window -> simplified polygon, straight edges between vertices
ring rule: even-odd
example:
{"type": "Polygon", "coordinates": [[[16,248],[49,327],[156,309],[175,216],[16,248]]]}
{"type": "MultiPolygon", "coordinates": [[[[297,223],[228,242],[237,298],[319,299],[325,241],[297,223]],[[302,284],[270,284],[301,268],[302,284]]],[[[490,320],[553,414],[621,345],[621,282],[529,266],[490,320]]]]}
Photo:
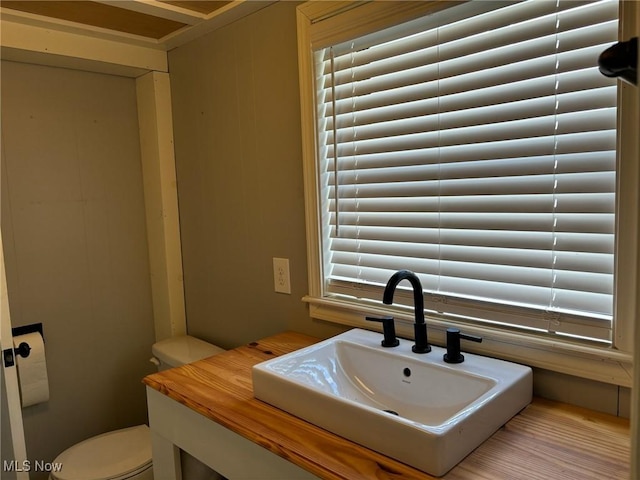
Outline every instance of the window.
{"type": "Polygon", "coordinates": [[[312,279],[311,303],[342,302],[354,310],[379,307],[385,282],[395,270],[410,269],[417,273],[423,284],[427,312],[436,325],[454,323],[520,332],[608,346],[614,343],[616,222],[618,89],[616,81],[603,77],[597,70],[597,55],[618,39],[618,2],[614,0],[591,2],[552,2],[532,0],[521,2],[468,2],[436,12],[407,12],[408,21],[395,11],[391,28],[382,28],[390,13],[367,17],[373,25],[350,27],[359,7],[341,12],[343,28],[325,28],[309,34],[312,54],[306,59],[314,76],[314,131],[313,154],[316,188],[307,214],[313,216],[310,232],[319,240],[310,256],[320,278],[312,279]]]}

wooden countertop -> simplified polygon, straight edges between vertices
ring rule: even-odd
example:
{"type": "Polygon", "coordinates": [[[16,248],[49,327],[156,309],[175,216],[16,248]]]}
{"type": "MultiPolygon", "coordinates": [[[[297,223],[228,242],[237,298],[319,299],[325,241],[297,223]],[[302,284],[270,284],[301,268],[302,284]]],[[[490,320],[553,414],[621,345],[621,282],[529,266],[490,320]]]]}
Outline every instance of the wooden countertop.
{"type": "MultiPolygon", "coordinates": [[[[431,479],[436,478],[330,433],[258,400],[253,397],[251,367],[255,364],[315,343],[319,339],[287,331],[195,363],[145,377],[144,383],[223,426],[324,479],[431,479]]],[[[533,402],[443,477],[447,480],[536,480],[574,479],[578,480],[629,479],[630,428],[627,420],[581,408],[536,398],[533,402]]]]}

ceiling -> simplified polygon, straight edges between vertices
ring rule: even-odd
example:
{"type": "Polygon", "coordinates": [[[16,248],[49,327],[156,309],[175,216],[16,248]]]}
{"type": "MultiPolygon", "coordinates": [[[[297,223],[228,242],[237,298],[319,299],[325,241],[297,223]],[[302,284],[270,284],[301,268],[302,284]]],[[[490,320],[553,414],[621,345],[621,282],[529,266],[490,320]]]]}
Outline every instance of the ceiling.
{"type": "Polygon", "coordinates": [[[124,42],[155,46],[167,50],[227,23],[273,2],[267,1],[217,1],[197,0],[193,1],[171,0],[105,0],[93,1],[71,0],[47,0],[43,1],[29,0],[0,0],[0,10],[3,19],[61,30],[80,32],[88,35],[106,37],[119,40],[124,42]]]}

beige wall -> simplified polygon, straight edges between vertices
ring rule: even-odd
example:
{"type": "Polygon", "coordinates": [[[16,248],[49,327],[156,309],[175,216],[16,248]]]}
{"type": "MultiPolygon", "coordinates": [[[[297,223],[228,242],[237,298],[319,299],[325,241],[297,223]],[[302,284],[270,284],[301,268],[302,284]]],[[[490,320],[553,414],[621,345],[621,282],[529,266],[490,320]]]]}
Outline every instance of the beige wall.
{"type": "Polygon", "coordinates": [[[187,321],[188,332],[228,348],[288,329],[323,336],[343,330],[310,320],[306,306],[300,298],[307,293],[307,277],[295,12],[296,2],[279,2],[169,53],[172,95],[187,321]],[[272,257],[290,258],[292,295],[273,292],[272,257]]]}
{"type": "Polygon", "coordinates": [[[23,409],[29,459],[50,461],[65,448],[92,435],[146,421],[145,393],[140,378],[153,370],[148,360],[154,337],[137,120],[135,81],[127,78],[2,61],[2,228],[13,327],[42,321],[44,326],[51,401],[23,409]]]}

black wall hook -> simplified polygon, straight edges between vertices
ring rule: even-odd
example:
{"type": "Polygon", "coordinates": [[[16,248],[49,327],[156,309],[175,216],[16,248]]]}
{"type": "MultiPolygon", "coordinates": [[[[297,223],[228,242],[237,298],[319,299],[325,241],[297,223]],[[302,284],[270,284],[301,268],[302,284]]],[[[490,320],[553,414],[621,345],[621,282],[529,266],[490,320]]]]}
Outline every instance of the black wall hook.
{"type": "Polygon", "coordinates": [[[619,42],[602,52],[598,59],[598,64],[600,72],[607,77],[619,77],[631,84],[637,85],[637,71],[638,49],[638,37],[634,37],[627,41],[619,42]]]}

